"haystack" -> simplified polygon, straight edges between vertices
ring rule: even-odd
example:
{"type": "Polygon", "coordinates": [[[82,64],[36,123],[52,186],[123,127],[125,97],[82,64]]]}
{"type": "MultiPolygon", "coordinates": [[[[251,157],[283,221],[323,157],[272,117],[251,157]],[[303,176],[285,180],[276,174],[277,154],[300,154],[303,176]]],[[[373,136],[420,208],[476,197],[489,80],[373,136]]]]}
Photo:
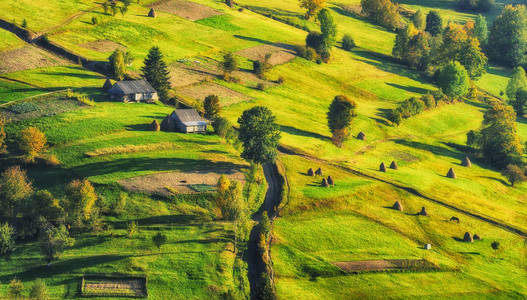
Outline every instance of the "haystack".
{"type": "Polygon", "coordinates": [[[450,178],[455,179],[456,177],[456,175],[453,169],[451,168],[450,168],[447,174],[447,177],[450,178]]]}
{"type": "Polygon", "coordinates": [[[321,186],[324,187],[329,187],[329,185],[326,179],[324,177],[322,180],[321,186]]]}
{"type": "Polygon", "coordinates": [[[365,135],[362,131],[360,132],[359,132],[358,136],[357,134],[357,139],[361,140],[365,140],[365,135]]]}
{"type": "Polygon", "coordinates": [[[380,165],[379,170],[379,171],[384,172],[386,172],[386,167],[383,161],[380,165]]]}
{"type": "Polygon", "coordinates": [[[398,166],[395,161],[392,161],[390,165],[390,168],[396,170],[398,169],[398,166]]]}
{"type": "Polygon", "coordinates": [[[465,156],[465,157],[462,162],[462,165],[465,167],[471,167],[471,162],[468,156],[465,156]]]}
{"type": "Polygon", "coordinates": [[[308,176],[314,176],[314,172],[312,168],[308,168],[310,169],[307,171],[308,176]]]}
{"type": "Polygon", "coordinates": [[[111,87],[112,89],[112,84],[110,80],[110,79],[107,78],[103,86],[103,90],[106,91],[108,91],[111,87]]]}
{"type": "Polygon", "coordinates": [[[329,185],[333,186],[334,184],[334,182],[331,176],[328,176],[327,181],[329,185]]]}
{"type": "Polygon", "coordinates": [[[156,13],[154,9],[152,7],[151,10],[149,12],[148,17],[156,18],[154,17],[156,17],[156,13]]]}
{"type": "Polygon", "coordinates": [[[473,236],[474,241],[475,240],[481,240],[481,237],[479,235],[475,234],[473,236]]]}
{"type": "Polygon", "coordinates": [[[151,127],[152,131],[160,131],[160,127],[161,127],[157,120],[155,120],[151,123],[151,127]]]}
{"type": "Polygon", "coordinates": [[[399,211],[403,211],[403,208],[400,202],[398,201],[396,201],[392,207],[394,209],[399,211]]]}
{"type": "Polygon", "coordinates": [[[473,238],[469,232],[466,232],[464,235],[463,239],[465,242],[469,242],[471,243],[473,242],[473,238]]]}
{"type": "Polygon", "coordinates": [[[315,171],[315,175],[320,176],[322,176],[322,172],[321,168],[319,168],[315,171]]]}
{"type": "Polygon", "coordinates": [[[420,210],[419,215],[424,216],[429,216],[427,212],[425,207],[422,207],[421,212],[420,210]]]}

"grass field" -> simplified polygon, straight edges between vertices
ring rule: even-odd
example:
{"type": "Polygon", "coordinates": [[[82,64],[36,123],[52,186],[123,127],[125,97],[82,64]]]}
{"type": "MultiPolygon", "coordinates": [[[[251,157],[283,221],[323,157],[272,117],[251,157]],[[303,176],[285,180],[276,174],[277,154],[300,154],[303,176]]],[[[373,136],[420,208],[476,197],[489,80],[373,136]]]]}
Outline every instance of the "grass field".
{"type": "Polygon", "coordinates": [[[20,40],[17,36],[10,32],[2,29],[0,29],[0,41],[1,39],[2,43],[0,46],[0,52],[1,52],[13,49],[21,46],[24,44],[22,40],[20,40]]]}

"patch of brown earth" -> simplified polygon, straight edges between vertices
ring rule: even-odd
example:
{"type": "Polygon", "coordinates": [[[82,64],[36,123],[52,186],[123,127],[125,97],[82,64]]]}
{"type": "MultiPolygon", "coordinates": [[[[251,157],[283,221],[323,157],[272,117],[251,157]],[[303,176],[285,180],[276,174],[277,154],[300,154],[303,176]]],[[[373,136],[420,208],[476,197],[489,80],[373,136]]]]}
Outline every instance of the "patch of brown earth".
{"type": "Polygon", "coordinates": [[[176,87],[181,87],[196,84],[203,81],[211,80],[219,76],[220,72],[215,68],[208,66],[201,66],[201,64],[193,63],[189,65],[181,63],[175,63],[177,64],[172,64],[169,68],[171,79],[172,86],[176,87]]]}
{"type": "Polygon", "coordinates": [[[347,272],[373,271],[380,271],[396,267],[393,264],[386,260],[371,260],[369,261],[360,261],[340,262],[336,262],[332,264],[347,272]]]}
{"type": "Polygon", "coordinates": [[[293,46],[290,45],[277,43],[278,44],[266,45],[261,45],[249,48],[236,52],[237,55],[247,58],[251,60],[262,60],[267,54],[271,55],[269,63],[272,65],[277,65],[286,63],[290,61],[296,57],[296,54],[294,50],[293,46]]]}
{"type": "Polygon", "coordinates": [[[194,2],[182,0],[161,0],[150,6],[156,10],[167,12],[174,14],[180,17],[185,18],[192,21],[195,21],[222,14],[222,13],[215,10],[207,6],[199,4],[194,2]]]}
{"type": "Polygon", "coordinates": [[[7,51],[0,53],[0,74],[15,72],[30,69],[63,65],[67,65],[68,62],[58,57],[52,55],[32,45],[28,45],[23,47],[7,51]]]}
{"type": "Polygon", "coordinates": [[[112,41],[108,40],[96,40],[98,41],[88,42],[80,45],[81,47],[99,52],[112,52],[117,49],[121,49],[122,50],[126,49],[126,47],[122,45],[112,41]]]}
{"type": "Polygon", "coordinates": [[[177,89],[177,93],[183,96],[191,98],[202,101],[203,99],[209,95],[216,95],[220,97],[222,106],[226,106],[250,99],[248,96],[230,89],[224,86],[211,82],[203,82],[203,83],[187,86],[177,89]]]}
{"type": "Polygon", "coordinates": [[[173,193],[169,190],[177,191],[177,193],[188,194],[198,193],[190,187],[193,185],[201,184],[215,186],[220,176],[225,175],[232,180],[243,182],[245,181],[244,174],[238,170],[220,170],[212,171],[208,170],[198,171],[161,173],[136,177],[118,181],[122,186],[128,190],[135,192],[139,192],[169,196],[173,193]]]}

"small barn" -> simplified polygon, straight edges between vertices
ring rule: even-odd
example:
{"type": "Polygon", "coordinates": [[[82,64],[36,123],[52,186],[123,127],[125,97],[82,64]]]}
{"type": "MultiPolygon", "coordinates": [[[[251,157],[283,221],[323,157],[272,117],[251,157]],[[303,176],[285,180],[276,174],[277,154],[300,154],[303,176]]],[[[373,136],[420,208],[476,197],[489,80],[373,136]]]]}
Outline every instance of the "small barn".
{"type": "Polygon", "coordinates": [[[171,124],[167,127],[171,127],[170,129],[185,133],[205,133],[208,121],[201,117],[198,112],[194,109],[177,109],[168,116],[167,124],[171,124]]]}
{"type": "Polygon", "coordinates": [[[108,91],[112,99],[113,99],[125,102],[146,102],[151,103],[158,99],[158,95],[156,90],[145,80],[133,80],[131,81],[119,81],[114,84],[108,91]]]}

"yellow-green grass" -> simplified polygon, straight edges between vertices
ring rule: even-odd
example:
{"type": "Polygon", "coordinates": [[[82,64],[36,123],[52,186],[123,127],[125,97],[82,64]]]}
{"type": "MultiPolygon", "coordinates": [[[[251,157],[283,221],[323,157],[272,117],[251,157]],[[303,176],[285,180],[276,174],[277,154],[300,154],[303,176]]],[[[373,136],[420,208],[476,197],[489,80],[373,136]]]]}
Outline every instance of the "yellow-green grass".
{"type": "Polygon", "coordinates": [[[12,33],[6,30],[2,29],[0,29],[0,42],[1,40],[0,48],[0,52],[2,52],[20,47],[25,43],[15,35],[12,33]]]}
{"type": "Polygon", "coordinates": [[[89,8],[97,5],[96,1],[88,0],[59,0],[55,1],[39,0],[4,0],[0,2],[0,18],[10,22],[14,21],[17,25],[22,25],[24,18],[27,22],[27,27],[34,31],[41,31],[50,27],[57,26],[74,14],[78,13],[89,8]]]}
{"type": "Polygon", "coordinates": [[[512,74],[512,70],[511,69],[499,66],[489,66],[486,73],[479,79],[475,82],[477,86],[491,93],[491,94],[505,98],[507,97],[505,93],[508,82],[512,74]]]}
{"type": "Polygon", "coordinates": [[[37,95],[43,92],[42,90],[32,87],[28,85],[16,82],[0,79],[0,104],[2,104],[16,100],[17,100],[32,96],[37,95]]]}
{"type": "MultiPolygon", "coordinates": [[[[42,258],[37,242],[20,242],[10,261],[0,260],[0,295],[6,295],[9,281],[16,277],[25,283],[24,295],[28,294],[32,281],[40,277],[46,282],[51,299],[77,298],[80,276],[86,273],[107,273],[144,274],[148,276],[148,289],[149,299],[197,299],[214,298],[230,289],[234,289],[233,276],[234,255],[232,251],[232,227],[229,223],[201,221],[188,211],[183,204],[176,204],[163,200],[155,200],[141,194],[130,194],[127,201],[126,212],[122,217],[104,218],[114,228],[109,232],[77,235],[75,246],[66,249],[59,260],[48,266],[42,258]],[[152,236],[160,232],[169,238],[159,251],[152,243],[152,236]],[[132,221],[138,222],[138,233],[132,239],[127,236],[126,225],[132,221]]],[[[116,201],[119,191],[110,189],[104,193],[105,201],[116,201]]],[[[181,199],[174,199],[181,203],[181,199]]]]}
{"type": "Polygon", "coordinates": [[[518,279],[525,275],[525,264],[523,257],[526,249],[522,237],[489,224],[414,196],[385,184],[351,174],[327,165],[295,156],[282,155],[280,159],[285,166],[291,190],[281,216],[274,222],[275,243],[272,248],[278,295],[285,298],[298,299],[344,298],[357,296],[388,295],[395,298],[415,297],[481,297],[489,293],[497,297],[512,297],[515,291],[525,290],[525,285],[518,279]],[[398,258],[425,258],[439,265],[445,272],[433,273],[406,273],[342,275],[332,267],[331,262],[398,258]],[[332,189],[313,185],[321,179],[306,176],[305,169],[320,166],[325,174],[333,177],[336,184],[332,189]],[[479,235],[484,239],[471,244],[459,241],[466,231],[479,235]],[[390,208],[395,201],[400,201],[405,209],[403,213],[390,208]],[[426,207],[430,217],[415,216],[422,206],[426,207]],[[502,247],[496,252],[489,246],[494,240],[499,241],[502,247]],[[454,215],[461,219],[460,224],[447,221],[454,215]],[[432,243],[432,250],[426,251],[421,248],[426,243],[432,243]],[[342,195],[339,190],[341,185],[349,191],[342,195]],[[313,197],[313,189],[318,189],[317,197],[313,197]],[[423,287],[414,282],[428,282],[423,287]]]}

